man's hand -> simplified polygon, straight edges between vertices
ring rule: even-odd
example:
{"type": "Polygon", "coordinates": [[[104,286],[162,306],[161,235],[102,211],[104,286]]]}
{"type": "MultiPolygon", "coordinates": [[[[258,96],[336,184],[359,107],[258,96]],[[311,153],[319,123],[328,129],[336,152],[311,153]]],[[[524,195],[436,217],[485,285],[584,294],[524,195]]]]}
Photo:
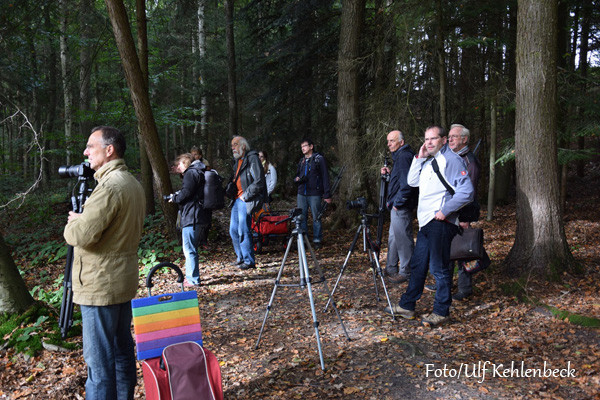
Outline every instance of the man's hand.
{"type": "Polygon", "coordinates": [[[381,170],[381,175],[390,174],[391,172],[389,168],[390,167],[382,167],[381,170]]]}
{"type": "Polygon", "coordinates": [[[427,158],[429,154],[426,147],[426,146],[425,142],[419,149],[418,158],[427,158]]]}
{"type": "Polygon", "coordinates": [[[459,222],[459,226],[464,229],[466,229],[470,228],[470,222],[459,222]]]}
{"type": "Polygon", "coordinates": [[[70,222],[76,219],[81,215],[80,213],[76,213],[72,211],[70,211],[68,217],[68,222],[70,222]]]}
{"type": "Polygon", "coordinates": [[[441,221],[445,220],[445,216],[441,211],[440,209],[439,211],[437,211],[434,218],[437,220],[441,221]]]}
{"type": "Polygon", "coordinates": [[[323,199],[326,203],[330,204],[332,203],[332,199],[330,198],[326,198],[328,199],[323,199]]]}

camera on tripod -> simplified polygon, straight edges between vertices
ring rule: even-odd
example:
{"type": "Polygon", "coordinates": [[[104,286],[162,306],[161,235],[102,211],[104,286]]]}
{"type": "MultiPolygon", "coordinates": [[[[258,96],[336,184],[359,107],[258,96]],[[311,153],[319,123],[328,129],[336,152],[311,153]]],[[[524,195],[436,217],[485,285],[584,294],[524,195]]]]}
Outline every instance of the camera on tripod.
{"type": "Polygon", "coordinates": [[[58,169],[58,173],[61,178],[76,177],[87,179],[92,178],[95,172],[90,166],[90,162],[82,162],[81,164],[68,166],[60,166],[58,169]]]}
{"type": "Polygon", "coordinates": [[[364,197],[359,197],[355,200],[350,200],[346,202],[346,208],[350,210],[351,209],[359,209],[363,211],[367,209],[368,206],[367,201],[364,197]]]}

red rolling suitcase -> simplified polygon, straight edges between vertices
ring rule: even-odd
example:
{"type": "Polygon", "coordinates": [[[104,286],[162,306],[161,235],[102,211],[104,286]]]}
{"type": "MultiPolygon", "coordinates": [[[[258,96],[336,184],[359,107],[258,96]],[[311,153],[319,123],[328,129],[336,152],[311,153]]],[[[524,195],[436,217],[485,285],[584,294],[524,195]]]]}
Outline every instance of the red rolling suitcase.
{"type": "Polygon", "coordinates": [[[183,283],[184,278],[180,268],[171,263],[161,263],[151,269],[146,280],[150,297],[133,300],[132,305],[134,328],[136,335],[138,360],[142,360],[143,376],[147,399],[176,400],[192,399],[223,400],[220,366],[214,354],[202,347],[202,335],[199,317],[197,294],[195,291],[183,291],[176,293],[151,296],[152,275],[160,268],[169,267],[178,273],[178,283],[183,283]]]}

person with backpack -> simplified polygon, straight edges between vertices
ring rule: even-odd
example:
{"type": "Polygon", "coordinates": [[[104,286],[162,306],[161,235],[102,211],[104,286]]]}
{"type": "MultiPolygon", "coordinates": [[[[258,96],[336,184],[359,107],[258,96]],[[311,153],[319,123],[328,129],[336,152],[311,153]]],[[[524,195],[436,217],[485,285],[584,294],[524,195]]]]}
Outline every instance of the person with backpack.
{"type": "Polygon", "coordinates": [[[184,286],[189,287],[200,285],[199,269],[198,248],[199,244],[205,242],[208,234],[209,220],[203,206],[204,196],[205,177],[204,174],[206,167],[201,161],[194,159],[193,155],[189,153],[185,153],[178,156],[175,162],[176,166],[176,171],[182,174],[182,188],[178,191],[170,196],[169,201],[179,205],[180,223],[182,234],[182,244],[184,253],[186,260],[186,277],[184,282],[184,286]]]}
{"type": "Polygon", "coordinates": [[[297,172],[294,181],[298,185],[297,203],[298,207],[302,209],[303,218],[301,227],[307,233],[307,228],[308,208],[310,207],[313,220],[313,249],[318,250],[322,245],[322,228],[319,216],[321,209],[321,198],[327,203],[331,203],[331,199],[329,175],[325,158],[320,154],[314,151],[314,145],[311,139],[303,139],[301,143],[301,149],[303,156],[298,163],[297,172]]]}

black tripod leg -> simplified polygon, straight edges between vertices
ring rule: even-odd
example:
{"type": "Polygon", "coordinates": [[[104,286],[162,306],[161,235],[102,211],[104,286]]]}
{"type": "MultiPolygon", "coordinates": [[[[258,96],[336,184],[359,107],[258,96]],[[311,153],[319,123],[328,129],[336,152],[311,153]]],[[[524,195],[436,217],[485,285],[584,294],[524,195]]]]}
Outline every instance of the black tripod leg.
{"type": "MultiPolygon", "coordinates": [[[[309,273],[304,243],[304,234],[298,234],[298,246],[299,260],[300,274],[305,277],[306,284],[308,291],[308,293],[315,332],[317,342],[320,361],[321,366],[322,370],[325,370],[325,366],[322,351],[320,335],[318,329],[319,323],[317,319],[313,295],[312,292],[312,286],[309,273]]],[[[309,243],[309,248],[312,255],[312,248],[309,243]]]]}
{"type": "Polygon", "coordinates": [[[294,238],[293,234],[289,239],[285,254],[282,261],[278,274],[275,281],[273,290],[271,295],[270,300],[267,306],[265,316],[261,328],[258,339],[256,344],[255,349],[258,349],[263,332],[273,303],[278,286],[279,286],[284,267],[294,238]]]}
{"type": "Polygon", "coordinates": [[[333,298],[333,296],[336,290],[349,261],[349,259],[354,250],[361,231],[363,227],[359,225],[354,237],[351,245],[339,274],[331,293],[328,301],[324,309],[325,312],[333,298]]]}

